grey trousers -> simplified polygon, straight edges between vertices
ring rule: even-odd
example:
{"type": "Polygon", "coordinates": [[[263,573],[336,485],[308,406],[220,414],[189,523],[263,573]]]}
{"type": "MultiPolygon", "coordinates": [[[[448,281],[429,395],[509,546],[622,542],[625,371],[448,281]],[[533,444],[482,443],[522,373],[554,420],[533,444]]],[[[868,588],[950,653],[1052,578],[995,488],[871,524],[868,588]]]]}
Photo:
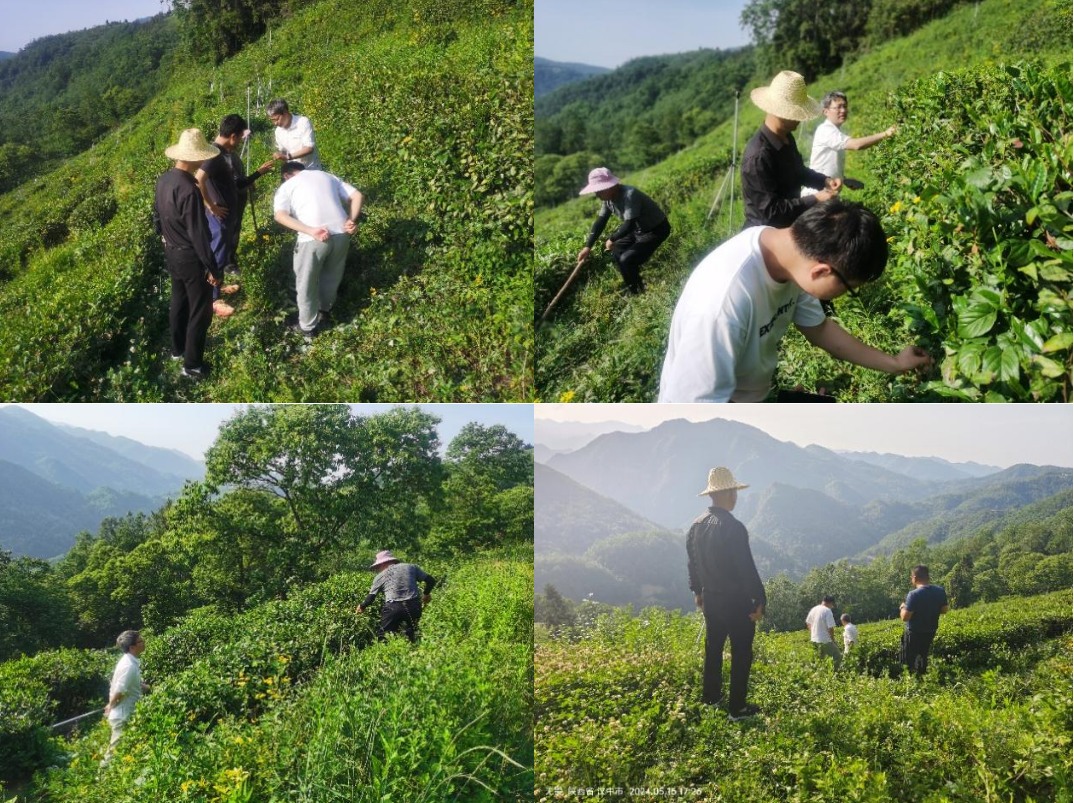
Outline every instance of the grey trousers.
{"type": "Polygon", "coordinates": [[[329,311],[335,301],[343,275],[345,262],[351,239],[348,234],[332,234],[327,242],[312,241],[298,243],[295,249],[293,267],[296,279],[296,289],[299,312],[299,323],[303,330],[312,331],[317,324],[320,310],[329,311]]]}

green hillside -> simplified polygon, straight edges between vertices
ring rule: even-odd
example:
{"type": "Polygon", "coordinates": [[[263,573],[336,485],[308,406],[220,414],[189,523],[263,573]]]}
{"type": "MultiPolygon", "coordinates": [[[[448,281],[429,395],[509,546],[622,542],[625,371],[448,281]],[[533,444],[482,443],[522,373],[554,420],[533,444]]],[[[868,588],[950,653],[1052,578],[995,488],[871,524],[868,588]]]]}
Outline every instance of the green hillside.
{"type": "MultiPolygon", "coordinates": [[[[867,182],[866,203],[877,210],[894,239],[886,277],[863,292],[863,305],[846,298],[836,303],[837,320],[849,331],[877,348],[896,350],[919,339],[933,352],[938,364],[926,384],[913,377],[895,378],[836,362],[793,333],[785,341],[777,380],[782,386],[828,384],[842,401],[932,400],[952,395],[969,399],[1063,400],[1070,395],[1070,248],[1069,219],[1069,102],[1071,17],[1064,3],[1021,0],[987,0],[960,8],[904,38],[885,44],[809,86],[815,96],[839,86],[853,103],[848,133],[863,136],[898,121],[901,135],[862,154],[850,153],[846,172],[867,182]],[[1011,73],[997,66],[1026,59],[1058,66],[1049,71],[1027,66],[1011,73]]],[[[647,292],[642,298],[622,299],[619,278],[608,257],[588,266],[545,325],[537,325],[536,394],[544,401],[650,401],[655,398],[671,313],[685,279],[700,259],[742,224],[741,208],[721,209],[706,219],[729,160],[733,123],[729,119],[685,149],[649,169],[621,177],[645,190],[668,210],[674,234],[645,269],[647,292]]],[[[539,315],[568,276],[597,207],[590,197],[538,213],[536,228],[536,311],[539,315]]],[[[740,109],[739,148],[762,122],[761,112],[748,101],[740,109]]],[[[796,137],[808,157],[811,128],[796,137]]]]}
{"type": "Polygon", "coordinates": [[[978,803],[988,800],[1022,803],[1071,799],[1071,682],[1070,593],[1062,592],[958,609],[943,617],[925,680],[894,676],[901,623],[893,621],[859,626],[860,649],[834,675],[828,662],[818,662],[804,632],[757,636],[748,698],[760,706],[761,716],[732,724],[724,711],[701,704],[702,645],[696,641],[701,617],[648,609],[635,619],[620,611],[603,616],[574,640],[541,639],[535,652],[535,677],[538,802],[556,800],[559,789],[611,789],[606,798],[643,802],[667,799],[670,788],[683,798],[740,803],[978,803]]]}
{"type": "MultiPolygon", "coordinates": [[[[143,401],[328,400],[524,400],[532,395],[532,186],[532,3],[520,0],[446,4],[424,0],[403,4],[324,0],[305,5],[284,23],[221,65],[185,66],[144,109],[89,150],[48,175],[0,197],[0,213],[6,222],[0,235],[0,317],[0,394],[11,400],[143,401]],[[271,196],[279,179],[263,177],[254,209],[247,213],[238,258],[243,271],[236,316],[213,322],[206,354],[214,376],[203,385],[189,386],[167,359],[167,292],[162,253],[149,218],[155,180],[170,166],[162,151],[186,128],[196,124],[211,138],[224,114],[247,111],[247,87],[260,84],[312,119],[325,166],[366,194],[368,216],[351,248],[334,326],[308,347],[286,328],[294,235],[271,223],[271,196]]],[[[272,132],[263,110],[253,116],[252,166],[271,155],[272,132]]]]}

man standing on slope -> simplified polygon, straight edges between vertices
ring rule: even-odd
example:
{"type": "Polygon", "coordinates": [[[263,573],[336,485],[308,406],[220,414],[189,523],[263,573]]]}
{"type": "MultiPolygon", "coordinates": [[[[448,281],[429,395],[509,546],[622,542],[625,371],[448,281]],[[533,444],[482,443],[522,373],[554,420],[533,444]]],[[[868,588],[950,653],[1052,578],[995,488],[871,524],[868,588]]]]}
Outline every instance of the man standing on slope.
{"type": "Polygon", "coordinates": [[[326,324],[342,278],[351,236],[356,233],[363,197],[359,191],[332,174],[319,170],[306,170],[300,162],[288,162],[282,167],[283,182],[274,196],[275,221],[299,233],[294,254],[294,268],[299,317],[293,327],[308,339],[313,337],[318,327],[326,324]],[[342,205],[349,202],[349,213],[342,205]]]}
{"type": "Polygon", "coordinates": [[[120,634],[116,641],[117,646],[123,654],[116,665],[110,685],[109,700],[104,710],[105,715],[111,727],[111,738],[101,763],[102,768],[108,764],[117,744],[121,737],[138,701],[150,687],[141,680],[141,666],[139,657],[145,650],[145,642],[138,631],[128,630],[120,634]]]}
{"type": "Polygon", "coordinates": [[[173,360],[183,359],[183,376],[197,380],[203,379],[209,373],[204,361],[206,334],[212,319],[212,288],[222,283],[222,269],[213,253],[202,199],[194,175],[202,163],[217,156],[220,148],[207,143],[200,129],[192,128],[182,132],[179,143],[166,149],[165,156],[176,161],[175,167],[160,177],[156,185],[153,216],[156,233],[163,237],[167,270],[172,279],[170,312],[171,354],[173,360]]]}
{"type": "Polygon", "coordinates": [[[744,229],[756,226],[788,227],[806,210],[837,195],[842,185],[842,178],[833,178],[805,167],[792,134],[801,122],[817,117],[821,110],[816,100],[807,95],[804,78],[796,72],[783,71],[776,76],[768,87],[761,87],[751,91],[751,100],[766,113],[765,122],[747,144],[742,157],[741,175],[745,214],[744,229]],[[820,192],[800,195],[801,186],[812,188],[820,192]]]}
{"type": "Polygon", "coordinates": [[[920,678],[927,670],[929,650],[938,629],[939,616],[948,612],[949,608],[948,600],[945,590],[940,586],[930,584],[928,566],[918,565],[912,569],[911,580],[915,587],[907,596],[905,602],[900,605],[900,618],[905,624],[901,648],[903,663],[920,678]]]}
{"type": "Polygon", "coordinates": [[[309,118],[291,113],[285,100],[276,99],[269,102],[266,107],[266,114],[275,126],[275,140],[277,149],[273,156],[276,160],[300,162],[306,169],[323,170],[316,144],[313,128],[309,118]]]}
{"type": "Polygon", "coordinates": [[[373,603],[377,595],[383,591],[385,595],[385,601],[377,634],[379,639],[384,639],[388,634],[397,632],[401,629],[409,641],[415,642],[416,628],[422,614],[423,606],[430,602],[432,589],[436,586],[437,581],[413,564],[401,563],[389,551],[385,550],[378,553],[370,568],[377,573],[369,593],[355,611],[360,614],[373,603]],[[419,595],[417,582],[424,582],[424,595],[419,595]]]}
{"type": "MultiPolygon", "coordinates": [[[[214,144],[221,150],[218,155],[202,164],[195,176],[204,201],[214,257],[224,272],[235,269],[235,257],[245,204],[246,188],[272,168],[274,160],[267,161],[248,177],[243,175],[242,164],[235,151],[246,130],[246,122],[241,116],[233,114],[223,118],[214,144]]],[[[232,294],[240,288],[237,284],[217,286],[213,288],[213,308],[215,314],[225,317],[233,313],[234,309],[220,298],[221,294],[232,294]]]]}
{"type": "Polygon", "coordinates": [[[858,630],[856,625],[852,624],[850,615],[845,613],[841,615],[840,619],[844,629],[843,633],[844,647],[844,657],[850,654],[852,646],[856,647],[858,643],[858,630]]]}
{"type": "Polygon", "coordinates": [[[599,167],[590,172],[587,184],[578,195],[594,193],[602,202],[598,215],[577,258],[577,265],[581,265],[589,256],[592,247],[603,231],[613,213],[623,221],[604,243],[620,273],[627,291],[632,294],[640,294],[645,290],[640,274],[640,267],[650,259],[655,250],[670,236],[671,228],[665,213],[649,196],[632,186],[622,184],[607,168],[599,167]]]}
{"type": "MultiPolygon", "coordinates": [[[[895,134],[897,126],[892,126],[883,132],[868,136],[856,138],[850,137],[841,130],[848,117],[848,104],[847,97],[843,92],[833,91],[826,94],[822,100],[822,109],[825,120],[814,133],[810,164],[810,169],[828,177],[844,179],[846,151],[867,149],[895,134]]],[[[801,197],[814,194],[810,188],[802,188],[801,197]]],[[[861,188],[861,183],[847,184],[853,188],[861,188]]]]}
{"type": "Polygon", "coordinates": [[[711,503],[708,512],[694,521],[688,533],[687,542],[689,584],[695,596],[695,605],[705,616],[706,636],[702,699],[706,704],[716,705],[722,702],[722,664],[724,643],[729,637],[731,645],[730,689],[727,707],[731,721],[755,715],[760,709],[746,701],[756,623],[765,614],[766,594],[751,553],[746,528],[731,513],[737,501],[737,490],[749,487],[736,481],[729,468],[719,467],[710,470],[707,488],[697,496],[709,496],[711,503]]]}
{"type": "Polygon", "coordinates": [[[841,655],[834,642],[834,636],[835,620],[832,611],[835,601],[833,597],[825,595],[821,604],[814,606],[808,613],[805,621],[806,629],[810,631],[812,644],[816,645],[818,655],[822,657],[826,655],[832,657],[834,669],[839,669],[841,661],[841,655]]]}

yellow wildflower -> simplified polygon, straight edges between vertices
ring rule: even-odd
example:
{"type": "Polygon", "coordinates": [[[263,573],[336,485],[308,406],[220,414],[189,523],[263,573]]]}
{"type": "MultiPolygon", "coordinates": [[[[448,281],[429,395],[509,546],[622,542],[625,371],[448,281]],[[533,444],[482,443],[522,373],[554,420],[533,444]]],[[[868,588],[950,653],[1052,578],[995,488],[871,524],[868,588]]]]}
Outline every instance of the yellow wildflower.
{"type": "Polygon", "coordinates": [[[575,393],[573,390],[569,390],[560,395],[559,403],[569,403],[573,400],[575,393]]]}
{"type": "Polygon", "coordinates": [[[913,199],[913,204],[917,204],[921,202],[921,197],[916,195],[913,199]]]}
{"type": "Polygon", "coordinates": [[[890,207],[889,212],[893,214],[901,210],[902,206],[901,201],[897,201],[890,207]]]}

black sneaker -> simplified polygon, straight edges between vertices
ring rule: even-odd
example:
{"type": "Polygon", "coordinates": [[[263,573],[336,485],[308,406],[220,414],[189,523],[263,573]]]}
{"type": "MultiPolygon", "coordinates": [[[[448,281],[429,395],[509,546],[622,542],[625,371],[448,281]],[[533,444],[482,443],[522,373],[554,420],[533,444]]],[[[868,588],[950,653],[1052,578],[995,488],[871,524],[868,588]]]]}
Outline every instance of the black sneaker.
{"type": "Polygon", "coordinates": [[[733,722],[742,720],[756,716],[760,713],[760,708],[753,704],[748,704],[736,711],[729,712],[728,719],[733,722]]]}
{"type": "Polygon", "coordinates": [[[208,369],[204,366],[197,368],[188,368],[184,366],[182,370],[182,376],[197,381],[205,380],[208,376],[208,369]]]}
{"type": "Polygon", "coordinates": [[[290,328],[294,331],[300,334],[308,341],[312,341],[319,328],[315,326],[314,329],[310,330],[303,329],[298,321],[295,321],[290,328]]]}

